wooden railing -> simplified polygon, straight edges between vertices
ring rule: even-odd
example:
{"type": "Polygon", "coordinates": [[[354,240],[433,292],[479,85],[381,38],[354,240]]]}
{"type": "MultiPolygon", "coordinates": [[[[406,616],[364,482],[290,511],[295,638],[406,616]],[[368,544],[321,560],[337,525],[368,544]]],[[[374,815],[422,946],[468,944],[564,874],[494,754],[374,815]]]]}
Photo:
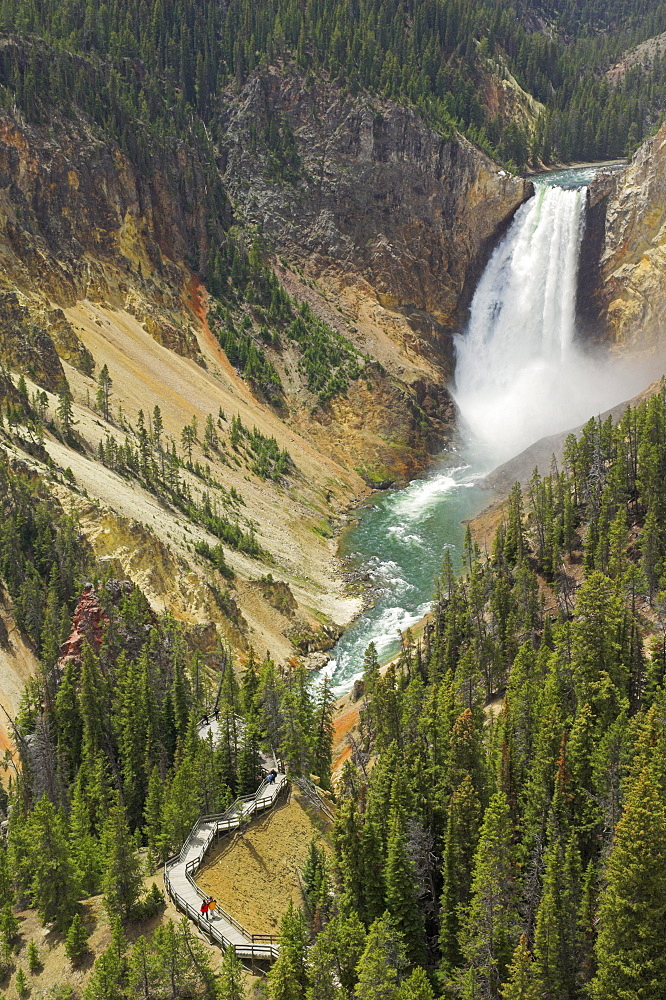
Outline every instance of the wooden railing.
{"type": "Polygon", "coordinates": [[[205,895],[196,884],[194,877],[214,838],[240,827],[241,823],[255,814],[273,806],[288,790],[289,781],[283,781],[273,797],[262,794],[269,785],[265,780],[254,795],[238,797],[224,813],[199,817],[179,853],[166,861],[164,867],[164,886],[175,905],[198,925],[200,930],[225,949],[233,947],[239,957],[271,961],[278,958],[278,935],[252,934],[230,914],[218,906],[216,911],[246,939],[246,943],[239,944],[229,941],[212,920],[208,920],[183,897],[173,886],[169,871],[176,865],[183,862],[194,845],[201,827],[209,826],[207,835],[197,847],[196,854],[185,864],[185,876],[199,898],[204,899],[205,895]]]}

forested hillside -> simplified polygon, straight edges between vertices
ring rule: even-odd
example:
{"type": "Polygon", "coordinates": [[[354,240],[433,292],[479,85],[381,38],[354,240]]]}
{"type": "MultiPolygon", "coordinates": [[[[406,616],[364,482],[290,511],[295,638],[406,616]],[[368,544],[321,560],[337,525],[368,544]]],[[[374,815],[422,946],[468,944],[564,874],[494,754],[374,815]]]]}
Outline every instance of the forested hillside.
{"type": "Polygon", "coordinates": [[[367,487],[410,477],[451,439],[454,411],[444,383],[451,370],[451,342],[490,247],[531,188],[514,171],[551,162],[625,156],[666,111],[666,53],[621,63],[622,56],[666,29],[666,3],[643,0],[323,0],[137,1],[0,0],[0,617],[0,653],[13,657],[20,639],[34,672],[10,730],[0,805],[8,821],[0,845],[0,993],[29,996],[41,968],[37,944],[24,935],[26,907],[66,951],[69,967],[48,1000],[243,1000],[245,984],[232,949],[217,974],[191,925],[170,923],[159,886],[144,883],[185,841],[194,821],[257,789],[268,752],[282,758],[290,779],[313,777],[336,801],[331,857],[314,846],[302,873],[303,909],[291,906],[283,920],[280,957],[255,992],[269,1000],[662,1000],[666,972],[666,385],[617,423],[593,421],[567,443],[563,467],[535,472],[525,492],[514,486],[491,552],[481,554],[469,531],[459,578],[445,554],[431,619],[419,644],[405,634],[400,659],[383,672],[372,646],[366,654],[359,737],[335,789],[331,772],[333,713],[330,687],[314,685],[298,657],[329,648],[358,601],[332,588],[329,545],[340,511],[367,487]],[[201,738],[201,719],[216,714],[222,738],[201,738]],[[103,923],[108,947],[88,946],[103,923]]]}
{"type": "Polygon", "coordinates": [[[336,896],[321,895],[322,920],[332,919],[308,952],[302,930],[286,924],[284,952],[269,977],[271,998],[484,998],[660,998],[665,975],[666,735],[664,546],[666,538],[663,479],[666,468],[666,386],[659,393],[617,422],[590,420],[579,439],[568,438],[564,468],[543,476],[534,472],[525,497],[515,485],[491,555],[483,557],[468,533],[464,576],[455,580],[447,554],[438,584],[432,627],[417,646],[406,637],[399,662],[382,675],[372,646],[367,651],[360,742],[341,776],[331,886],[336,896]],[[294,969],[313,992],[285,986],[294,969]]]}
{"type": "MultiPolygon", "coordinates": [[[[255,69],[283,62],[335,79],[353,91],[363,88],[413,104],[445,133],[463,127],[474,140],[522,167],[530,157],[544,160],[616,157],[638,144],[663,111],[666,84],[662,57],[636,68],[619,83],[611,84],[603,75],[623,51],[666,29],[665,5],[612,0],[596,3],[461,2],[457,0],[412,0],[407,4],[370,0],[354,5],[339,2],[301,6],[285,0],[257,4],[236,0],[225,7],[205,0],[184,7],[174,0],[128,5],[116,1],[104,5],[60,4],[39,0],[26,4],[5,0],[0,11],[0,28],[26,36],[41,35],[54,45],[47,53],[37,45],[20,54],[5,42],[0,77],[8,101],[16,100],[31,118],[46,114],[48,105],[75,102],[113,132],[138,161],[148,166],[152,144],[189,130],[203,145],[216,136],[226,87],[241,84],[255,69]],[[494,112],[487,94],[488,81],[510,74],[544,106],[534,130],[494,112]]],[[[277,121],[265,137],[287,182],[293,141],[277,121]]]]}
{"type": "MultiPolygon", "coordinates": [[[[140,590],[127,581],[95,576],[92,555],[73,518],[65,514],[40,479],[0,450],[0,570],[14,604],[17,622],[32,637],[41,671],[25,691],[22,708],[11,727],[16,753],[4,759],[10,783],[1,803],[10,816],[8,838],[0,840],[1,935],[0,982],[20,991],[26,972],[26,949],[13,908],[35,907],[42,924],[65,938],[72,967],[89,964],[87,940],[93,928],[79,901],[101,893],[114,941],[96,966],[83,995],[88,999],[137,995],[145,956],[140,942],[130,954],[124,928],[141,926],[162,911],[164,900],[156,886],[146,893],[142,878],[180,848],[198,816],[223,811],[237,795],[254,792],[262,778],[260,745],[282,756],[293,778],[315,772],[324,788],[330,787],[331,698],[327,687],[311,690],[303,666],[285,672],[269,658],[258,664],[251,654],[239,686],[231,654],[222,644],[212,661],[193,648],[185,629],[169,615],[155,615],[140,590]],[[198,730],[201,717],[216,710],[222,739],[201,739],[198,730]]],[[[223,995],[193,932],[166,923],[153,938],[149,997],[161,997],[175,965],[178,969],[176,997],[223,995]]],[[[40,961],[29,959],[32,974],[39,972],[40,961]]]]}
{"type": "MultiPolygon", "coordinates": [[[[431,622],[418,645],[406,634],[399,661],[382,673],[372,646],[367,650],[360,739],[338,785],[332,862],[314,852],[303,873],[305,915],[290,909],[282,926],[282,951],[265,985],[271,1000],[509,998],[658,997],[664,975],[666,820],[665,556],[666,384],[617,422],[591,420],[578,438],[568,437],[563,468],[532,476],[526,493],[514,486],[491,553],[483,556],[468,532],[463,575],[456,579],[446,554],[431,622]]],[[[26,628],[33,631],[42,666],[15,725],[22,769],[11,768],[9,842],[0,852],[5,977],[23,968],[12,904],[24,898],[68,940],[74,964],[86,954],[79,900],[100,891],[117,930],[109,950],[96,962],[84,998],[134,997],[145,958],[141,941],[130,950],[124,933],[162,906],[157,889],[143,896],[138,846],[154,865],[178,848],[198,814],[216,811],[258,782],[260,746],[278,748],[292,777],[313,773],[330,786],[331,696],[308,686],[303,669],[250,661],[238,685],[228,654],[221,649],[215,679],[172,618],[156,616],[136,587],[96,578],[77,603],[78,639],[58,649],[92,564],[74,523],[55,505],[44,505],[40,480],[3,458],[1,568],[26,628]],[[225,736],[217,746],[197,737],[197,721],[216,704],[225,736]]],[[[231,956],[218,981],[186,931],[165,927],[156,938],[146,997],[162,997],[170,964],[179,963],[182,982],[174,996],[241,998],[242,986],[231,956]]]]}

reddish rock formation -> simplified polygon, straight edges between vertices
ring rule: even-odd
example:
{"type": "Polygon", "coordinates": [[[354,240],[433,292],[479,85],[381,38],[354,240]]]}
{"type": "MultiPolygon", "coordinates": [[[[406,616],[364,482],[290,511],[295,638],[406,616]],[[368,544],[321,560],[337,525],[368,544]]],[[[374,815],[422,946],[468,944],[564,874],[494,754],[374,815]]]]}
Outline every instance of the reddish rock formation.
{"type": "MultiPolygon", "coordinates": [[[[84,587],[74,614],[72,632],[60,648],[59,665],[62,669],[69,660],[80,660],[83,643],[86,639],[95,652],[100,647],[105,629],[109,622],[109,618],[101,605],[92,583],[87,583],[84,587]]],[[[111,579],[106,582],[105,587],[113,602],[117,603],[123,594],[130,592],[133,588],[132,582],[127,580],[121,582],[111,579]]]]}
{"type": "Polygon", "coordinates": [[[98,649],[102,640],[104,629],[109,620],[101,606],[97,595],[92,584],[86,583],[77,605],[73,619],[73,626],[71,634],[61,647],[59,664],[62,668],[69,660],[79,660],[83,644],[86,639],[93,650],[98,649]]]}

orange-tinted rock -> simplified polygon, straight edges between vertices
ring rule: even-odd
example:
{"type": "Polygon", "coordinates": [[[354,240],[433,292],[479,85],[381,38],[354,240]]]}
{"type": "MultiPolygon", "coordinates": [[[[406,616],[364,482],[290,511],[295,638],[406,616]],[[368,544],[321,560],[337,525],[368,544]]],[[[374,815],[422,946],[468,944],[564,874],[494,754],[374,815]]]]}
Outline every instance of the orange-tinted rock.
{"type": "Polygon", "coordinates": [[[60,666],[64,665],[68,660],[79,659],[81,654],[84,641],[87,641],[94,651],[101,645],[104,629],[109,620],[102,608],[92,584],[88,583],[84,588],[74,614],[72,632],[60,649],[60,666]]]}

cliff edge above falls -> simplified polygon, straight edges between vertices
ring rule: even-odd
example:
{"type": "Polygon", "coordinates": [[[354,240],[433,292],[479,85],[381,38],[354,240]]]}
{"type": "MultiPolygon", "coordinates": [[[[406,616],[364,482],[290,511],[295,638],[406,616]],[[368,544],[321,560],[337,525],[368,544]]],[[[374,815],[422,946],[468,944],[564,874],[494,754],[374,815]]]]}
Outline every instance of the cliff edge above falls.
{"type": "Polygon", "coordinates": [[[609,178],[602,177],[591,185],[589,218],[595,230],[596,248],[586,258],[591,271],[588,287],[594,289],[587,297],[587,313],[598,333],[619,344],[654,346],[659,343],[666,321],[666,125],[640,146],[627,168],[609,178]]]}
{"type": "Polygon", "coordinates": [[[459,134],[447,139],[428,127],[416,111],[364,94],[356,95],[321,82],[308,88],[301,75],[273,72],[256,76],[225,107],[220,124],[225,185],[244,218],[261,226],[279,254],[303,265],[309,274],[327,279],[348,301],[358,297],[357,312],[362,317],[361,299],[373,299],[386,313],[386,326],[405,320],[393,334],[407,360],[426,359],[450,375],[451,333],[461,326],[472,291],[493,246],[521,203],[534,192],[530,182],[507,173],[459,134]],[[276,171],[275,156],[257,146],[257,135],[269,134],[276,123],[294,148],[287,179],[276,171]]]}

